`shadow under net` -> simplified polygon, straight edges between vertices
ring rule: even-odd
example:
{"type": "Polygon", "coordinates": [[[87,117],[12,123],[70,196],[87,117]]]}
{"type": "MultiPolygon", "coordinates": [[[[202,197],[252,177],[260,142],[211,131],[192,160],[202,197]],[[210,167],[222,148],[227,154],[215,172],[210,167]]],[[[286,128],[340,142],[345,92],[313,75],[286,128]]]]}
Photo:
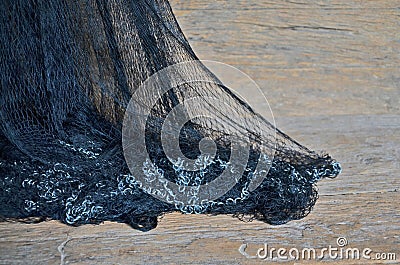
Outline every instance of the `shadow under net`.
{"type": "MultiPolygon", "coordinates": [[[[249,158],[242,175],[237,176],[237,183],[221,197],[203,204],[183,205],[177,201],[170,203],[158,199],[145,192],[136,178],[130,172],[124,157],[122,142],[122,129],[125,112],[133,94],[146,79],[162,69],[178,63],[198,60],[178,25],[168,2],[164,0],[90,0],[72,1],[50,0],[45,1],[5,0],[0,3],[0,26],[0,65],[1,87],[0,110],[0,220],[37,221],[53,219],[72,225],[113,221],[124,222],[137,229],[145,231],[155,228],[159,217],[168,212],[179,211],[185,213],[230,214],[243,220],[259,220],[271,224],[281,224],[304,217],[310,212],[318,197],[315,182],[326,177],[335,177],[340,171],[340,165],[327,154],[318,154],[297,143],[255,112],[227,88],[218,83],[216,77],[206,68],[185,69],[182,75],[205,75],[217,82],[212,84],[204,83],[187,84],[172,88],[160,97],[147,119],[145,140],[150,158],[170,181],[187,185],[204,184],[215,179],[223,172],[230,157],[230,144],[225,137],[226,131],[234,131],[245,138],[251,134],[249,158]],[[220,122],[209,123],[192,121],[186,123],[179,136],[180,146],[184,155],[193,159],[200,156],[199,143],[205,136],[216,142],[218,159],[208,165],[199,179],[169,162],[161,144],[161,130],[167,114],[186,99],[194,96],[212,96],[228,102],[236,110],[234,114],[223,107],[205,103],[203,107],[218,115],[220,122]],[[256,189],[250,192],[248,188],[258,162],[266,149],[273,150],[274,155],[267,175],[256,189]],[[262,139],[257,138],[261,129],[262,139]]],[[[148,104],[144,98],[139,104],[148,104]]]]}

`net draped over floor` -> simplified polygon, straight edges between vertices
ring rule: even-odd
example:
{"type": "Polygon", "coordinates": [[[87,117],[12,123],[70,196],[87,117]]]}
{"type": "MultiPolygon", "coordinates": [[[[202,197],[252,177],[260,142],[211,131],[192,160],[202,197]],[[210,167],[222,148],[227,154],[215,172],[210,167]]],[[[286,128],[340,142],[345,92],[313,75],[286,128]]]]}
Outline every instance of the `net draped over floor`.
{"type": "MultiPolygon", "coordinates": [[[[248,145],[249,157],[234,186],[220,197],[213,200],[186,205],[173,200],[169,203],[158,199],[144,191],[129,170],[124,154],[122,139],[124,116],[132,97],[141,84],[155,73],[172,65],[198,60],[181,30],[167,0],[87,0],[73,1],[51,0],[3,0],[0,4],[0,65],[1,86],[0,113],[0,218],[4,220],[26,220],[34,217],[55,219],[73,225],[111,221],[126,222],[136,229],[147,230],[156,227],[159,216],[172,211],[180,211],[185,213],[230,214],[244,220],[256,219],[272,224],[280,224],[307,216],[318,197],[315,182],[326,177],[335,177],[340,171],[340,165],[327,154],[319,154],[304,147],[276,128],[226,87],[201,63],[195,63],[196,67],[186,67],[178,74],[185,76],[201,76],[216,82],[194,82],[173,87],[160,96],[146,120],[146,145],[151,161],[171,181],[189,186],[208,183],[223,173],[233,154],[228,135],[232,131],[248,145]],[[185,170],[168,160],[161,143],[161,130],[168,113],[191,97],[218,98],[227,103],[231,108],[204,100],[202,104],[185,104],[187,113],[197,109],[205,109],[216,116],[217,120],[192,120],[185,123],[179,135],[180,147],[183,154],[192,159],[200,158],[199,143],[205,137],[214,141],[217,155],[202,170],[194,173],[185,170]],[[269,163],[269,171],[258,187],[250,192],[249,187],[257,166],[264,157],[269,163]]],[[[143,97],[135,99],[137,106],[151,104],[143,97]]],[[[143,171],[150,171],[143,165],[143,171]]]]}

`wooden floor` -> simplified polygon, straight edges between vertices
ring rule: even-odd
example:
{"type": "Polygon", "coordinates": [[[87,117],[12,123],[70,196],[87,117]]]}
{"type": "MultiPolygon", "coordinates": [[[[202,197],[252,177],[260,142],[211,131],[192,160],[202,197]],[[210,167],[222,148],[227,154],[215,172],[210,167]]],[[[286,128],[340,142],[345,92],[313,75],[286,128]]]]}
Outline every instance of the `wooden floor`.
{"type": "MultiPolygon", "coordinates": [[[[266,243],[270,247],[291,249],[337,247],[337,238],[345,237],[348,243],[347,247],[372,250],[372,258],[377,252],[396,253],[398,261],[385,261],[390,264],[400,263],[400,31],[400,2],[395,0],[365,1],[332,0],[328,1],[229,0],[224,1],[174,0],[171,3],[183,30],[200,58],[218,61],[233,65],[246,73],[257,82],[267,97],[275,116],[278,127],[311,149],[328,152],[342,164],[343,172],[338,178],[319,182],[320,198],[311,214],[306,218],[280,226],[272,226],[259,222],[245,223],[227,216],[216,216],[169,214],[162,219],[156,229],[145,233],[136,231],[123,224],[105,223],[98,226],[87,225],[75,228],[52,221],[38,224],[0,223],[0,264],[265,264],[278,262],[251,257],[266,243]]],[[[376,264],[384,262],[376,260],[331,259],[326,258],[321,261],[314,260],[310,263],[345,264],[376,264]]],[[[309,264],[307,260],[299,260],[296,264],[309,264]]],[[[283,264],[296,263],[292,261],[283,264]]]]}

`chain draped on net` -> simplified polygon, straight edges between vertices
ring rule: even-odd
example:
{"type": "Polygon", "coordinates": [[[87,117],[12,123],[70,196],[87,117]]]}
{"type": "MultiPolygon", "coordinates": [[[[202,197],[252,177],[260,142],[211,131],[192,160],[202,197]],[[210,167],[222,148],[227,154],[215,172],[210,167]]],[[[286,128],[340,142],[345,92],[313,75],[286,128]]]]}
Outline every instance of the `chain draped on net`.
{"type": "MultiPolygon", "coordinates": [[[[124,157],[122,145],[122,125],[126,108],[136,89],[150,76],[169,66],[198,59],[183,34],[166,0],[89,0],[73,1],[51,0],[3,0],[0,4],[0,34],[0,66],[1,86],[0,109],[0,220],[35,220],[56,219],[71,225],[109,221],[125,222],[137,229],[146,231],[155,227],[159,217],[168,212],[179,211],[186,213],[230,214],[244,220],[256,219],[272,224],[280,224],[306,216],[317,200],[316,181],[326,177],[335,177],[340,171],[340,165],[327,154],[318,154],[297,143],[260,116],[221,84],[197,83],[182,85],[166,92],[152,109],[146,128],[146,143],[151,160],[159,166],[170,180],[188,185],[208,182],[218,177],[223,171],[230,156],[230,143],[223,137],[228,127],[244,137],[252,134],[249,160],[235,186],[221,197],[204,205],[184,207],[178,203],[163,202],[144,192],[129,170],[124,157]],[[168,163],[160,142],[160,131],[167,114],[188,97],[213,95],[226,101],[238,112],[234,113],[223,106],[204,103],[200,108],[206,108],[220,116],[220,122],[187,122],[180,136],[180,146],[184,155],[193,159],[199,156],[198,143],[207,136],[216,142],[219,161],[208,166],[201,179],[194,179],[194,175],[185,175],[187,179],[182,178],[182,170],[168,163]],[[250,192],[247,189],[258,160],[266,147],[273,148],[274,156],[267,175],[256,189],[250,192]],[[263,139],[257,139],[257,130],[263,130],[263,139]],[[246,119],[234,118],[245,115],[246,119]]],[[[185,75],[204,75],[217,80],[208,69],[202,67],[181,72],[185,75]]]]}

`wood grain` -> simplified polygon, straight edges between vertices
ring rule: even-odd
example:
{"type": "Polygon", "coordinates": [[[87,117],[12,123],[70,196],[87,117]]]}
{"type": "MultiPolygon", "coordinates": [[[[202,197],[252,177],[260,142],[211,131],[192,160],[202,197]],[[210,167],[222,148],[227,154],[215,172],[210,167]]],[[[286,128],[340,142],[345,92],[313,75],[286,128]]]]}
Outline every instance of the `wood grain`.
{"type": "MultiPolygon", "coordinates": [[[[237,250],[243,244],[247,244],[246,253],[253,256],[266,242],[270,247],[300,248],[311,247],[319,249],[330,245],[335,246],[337,237],[346,237],[350,247],[371,248],[374,252],[391,252],[397,254],[397,261],[385,261],[390,264],[400,263],[400,165],[400,5],[398,1],[346,1],[342,0],[322,1],[226,1],[172,0],[172,5],[179,22],[199,58],[223,62],[237,67],[255,80],[267,97],[276,119],[277,126],[311,149],[328,152],[343,164],[343,173],[336,179],[319,182],[320,198],[311,214],[304,219],[279,226],[272,226],[259,222],[245,223],[227,216],[182,215],[177,213],[166,215],[155,230],[144,233],[136,231],[123,224],[109,222],[96,226],[71,227],[52,221],[36,224],[0,223],[0,264],[60,264],[62,255],[64,264],[266,264],[279,262],[247,258],[237,250]]],[[[321,261],[290,261],[283,264],[317,264],[324,262],[331,264],[377,264],[386,262],[375,260],[325,259],[321,261]]]]}

